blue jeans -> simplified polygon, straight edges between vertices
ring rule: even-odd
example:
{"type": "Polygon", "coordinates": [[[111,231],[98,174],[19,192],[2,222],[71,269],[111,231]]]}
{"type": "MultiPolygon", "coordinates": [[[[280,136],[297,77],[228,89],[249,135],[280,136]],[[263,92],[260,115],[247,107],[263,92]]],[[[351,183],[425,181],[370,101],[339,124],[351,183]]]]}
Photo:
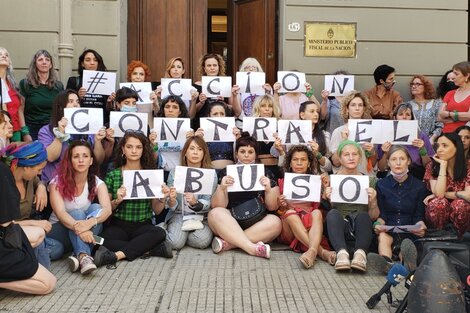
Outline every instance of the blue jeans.
{"type": "Polygon", "coordinates": [[[46,241],[45,239],[40,245],[33,249],[38,260],[39,264],[43,265],[46,269],[50,270],[51,263],[51,259],[50,255],[51,251],[47,246],[46,241]]]}
{"type": "MultiPolygon", "coordinates": [[[[52,260],[62,257],[63,254],[72,250],[75,256],[79,256],[81,254],[91,255],[92,244],[85,243],[74,231],[69,229],[59,222],[57,222],[52,225],[52,230],[47,236],[46,243],[50,245],[51,255],[52,260]],[[47,240],[48,239],[54,239],[52,240],[47,240]]],[[[90,205],[86,211],[80,210],[74,210],[67,213],[76,220],[86,220],[86,216],[92,212],[102,208],[99,204],[94,203],[90,205]]],[[[91,229],[90,230],[97,236],[102,230],[102,224],[99,224],[91,229]]]]}

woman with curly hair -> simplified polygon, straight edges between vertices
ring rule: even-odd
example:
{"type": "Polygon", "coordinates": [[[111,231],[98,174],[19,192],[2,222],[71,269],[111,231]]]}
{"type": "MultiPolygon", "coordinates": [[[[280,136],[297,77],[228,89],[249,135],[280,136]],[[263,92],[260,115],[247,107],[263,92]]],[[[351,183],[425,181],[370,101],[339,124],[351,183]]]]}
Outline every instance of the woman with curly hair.
{"type": "MultiPolygon", "coordinates": [[[[158,215],[163,211],[165,204],[165,199],[124,199],[129,192],[123,184],[123,177],[122,172],[128,170],[147,170],[156,169],[155,155],[147,138],[141,131],[127,130],[115,149],[114,164],[114,170],[108,172],[105,181],[108,188],[113,214],[108,225],[103,230],[104,245],[99,248],[95,255],[95,263],[98,267],[104,265],[113,264],[120,260],[126,259],[131,261],[148,252],[150,256],[160,256],[172,258],[171,244],[165,242],[165,230],[152,224],[152,216],[153,212],[158,215]]],[[[169,195],[169,188],[164,184],[162,190],[166,197],[169,195]]]]}
{"type": "MultiPolygon", "coordinates": [[[[358,91],[353,90],[346,95],[342,100],[341,105],[341,114],[345,124],[335,129],[332,134],[329,149],[332,154],[331,158],[333,166],[333,172],[336,173],[341,164],[339,155],[338,155],[337,150],[340,143],[344,140],[348,139],[349,133],[347,120],[354,119],[370,119],[371,106],[370,105],[368,99],[365,94],[358,91]]],[[[370,143],[361,143],[361,152],[365,157],[361,158],[358,170],[364,174],[373,174],[373,168],[377,160],[375,152],[374,144],[370,143]]]]}
{"type": "Polygon", "coordinates": [[[410,91],[412,99],[406,103],[411,104],[414,117],[418,122],[419,129],[428,137],[432,144],[442,131],[443,123],[438,121],[437,120],[441,101],[436,98],[433,83],[426,77],[422,75],[414,75],[410,82],[410,91]]]}
{"type": "Polygon", "coordinates": [[[92,246],[96,243],[93,235],[98,235],[102,228],[102,223],[111,215],[111,206],[106,185],[97,175],[97,169],[92,148],[86,141],[74,141],[68,147],[66,154],[57,170],[57,175],[51,181],[49,185],[51,206],[53,211],[49,219],[53,228],[47,236],[61,242],[64,247],[64,252],[73,251],[73,255],[68,258],[69,268],[73,273],[79,269],[81,274],[85,275],[97,270],[91,255],[92,246]],[[92,203],[96,197],[99,203],[92,203]]]}
{"type": "MultiPolygon", "coordinates": [[[[278,180],[281,195],[278,196],[279,208],[277,212],[280,215],[282,223],[282,231],[278,239],[279,242],[289,245],[295,252],[304,252],[299,258],[304,267],[308,269],[314,265],[317,254],[324,260],[334,266],[336,259],[336,252],[327,250],[328,244],[323,240],[323,217],[319,202],[304,201],[298,200],[288,200],[282,193],[284,186],[284,178],[278,180]]],[[[303,145],[295,145],[290,148],[286,155],[283,167],[285,173],[305,174],[316,175],[320,174],[319,164],[312,151],[303,145]]]]}

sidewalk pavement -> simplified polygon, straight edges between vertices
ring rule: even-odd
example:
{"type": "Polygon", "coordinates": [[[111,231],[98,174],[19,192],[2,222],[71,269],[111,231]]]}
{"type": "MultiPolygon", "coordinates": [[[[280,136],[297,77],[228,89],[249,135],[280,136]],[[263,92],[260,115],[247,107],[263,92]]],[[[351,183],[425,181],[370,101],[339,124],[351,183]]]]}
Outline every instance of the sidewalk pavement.
{"type": "MultiPolygon", "coordinates": [[[[385,294],[374,310],[370,310],[364,305],[371,295],[379,291],[385,282],[385,277],[376,273],[336,273],[333,267],[320,260],[309,270],[304,269],[298,260],[299,255],[275,244],[270,260],[250,256],[239,250],[223,252],[217,256],[210,249],[199,250],[186,247],[175,254],[174,259],[152,258],[119,262],[116,269],[110,270],[103,267],[94,272],[91,276],[85,277],[77,273],[70,273],[65,260],[52,263],[52,271],[58,279],[57,287],[49,296],[30,296],[4,290],[0,290],[0,312],[156,312],[160,313],[189,312],[241,312],[390,312],[396,311],[387,302],[385,294]]],[[[405,285],[401,284],[392,290],[394,298],[402,299],[406,292],[405,285]]]]}

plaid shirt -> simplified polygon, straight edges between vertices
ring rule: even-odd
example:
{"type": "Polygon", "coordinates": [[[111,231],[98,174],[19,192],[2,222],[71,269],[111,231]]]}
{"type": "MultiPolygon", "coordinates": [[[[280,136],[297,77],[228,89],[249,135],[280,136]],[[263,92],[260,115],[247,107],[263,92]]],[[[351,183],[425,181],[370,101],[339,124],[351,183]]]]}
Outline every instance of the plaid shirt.
{"type": "MultiPolygon", "coordinates": [[[[141,222],[151,220],[152,214],[151,199],[137,199],[133,200],[124,200],[118,208],[117,213],[115,210],[114,216],[122,220],[130,222],[141,222]]],[[[105,180],[108,190],[112,194],[112,198],[115,199],[117,198],[117,190],[122,186],[123,182],[122,174],[121,169],[115,169],[107,173],[105,180]]]]}

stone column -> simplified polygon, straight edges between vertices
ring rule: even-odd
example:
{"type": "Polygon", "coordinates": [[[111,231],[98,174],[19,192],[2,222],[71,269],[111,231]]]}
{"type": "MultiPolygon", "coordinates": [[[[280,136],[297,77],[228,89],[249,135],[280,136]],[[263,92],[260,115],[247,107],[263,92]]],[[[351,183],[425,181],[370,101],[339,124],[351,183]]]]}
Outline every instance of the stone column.
{"type": "Polygon", "coordinates": [[[72,23],[72,0],[60,0],[60,16],[59,39],[58,50],[60,74],[60,79],[65,85],[67,81],[68,77],[72,76],[73,58],[73,52],[72,23]]]}

